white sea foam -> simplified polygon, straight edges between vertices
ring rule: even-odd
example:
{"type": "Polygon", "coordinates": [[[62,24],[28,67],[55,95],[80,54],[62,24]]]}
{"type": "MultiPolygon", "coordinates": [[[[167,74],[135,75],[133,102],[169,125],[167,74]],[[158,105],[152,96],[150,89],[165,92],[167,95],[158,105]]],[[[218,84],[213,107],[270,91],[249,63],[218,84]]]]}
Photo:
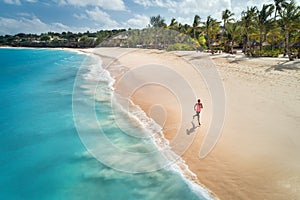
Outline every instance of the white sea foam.
{"type": "MultiPolygon", "coordinates": [[[[97,62],[90,65],[85,66],[90,71],[84,75],[84,78],[90,81],[102,82],[106,82],[111,92],[111,96],[115,104],[124,112],[136,123],[137,122],[145,131],[153,143],[158,149],[158,151],[165,149],[170,149],[169,142],[164,136],[162,131],[162,127],[158,124],[151,118],[149,118],[143,110],[137,105],[133,103],[130,99],[126,99],[127,102],[122,104],[123,98],[120,102],[120,97],[113,93],[113,85],[115,81],[107,70],[102,68],[102,61],[98,55],[88,54],[97,62]]],[[[168,159],[171,161],[176,160],[176,162],[168,166],[167,170],[171,170],[179,174],[191,189],[198,195],[203,197],[207,199],[217,199],[206,189],[194,181],[198,178],[189,168],[181,157],[170,151],[167,151],[169,155],[164,155],[166,159],[168,159]]],[[[89,92],[94,92],[93,90],[89,92]]],[[[94,100],[99,100],[98,98],[94,100]]]]}
{"type": "Polygon", "coordinates": [[[92,54],[88,54],[92,59],[96,61],[97,62],[93,62],[93,64],[89,65],[86,66],[89,71],[90,72],[86,74],[85,73],[84,78],[91,81],[103,82],[107,82],[109,87],[109,88],[113,89],[113,85],[115,81],[110,75],[110,73],[106,70],[102,68],[102,60],[97,56],[92,54]]]}

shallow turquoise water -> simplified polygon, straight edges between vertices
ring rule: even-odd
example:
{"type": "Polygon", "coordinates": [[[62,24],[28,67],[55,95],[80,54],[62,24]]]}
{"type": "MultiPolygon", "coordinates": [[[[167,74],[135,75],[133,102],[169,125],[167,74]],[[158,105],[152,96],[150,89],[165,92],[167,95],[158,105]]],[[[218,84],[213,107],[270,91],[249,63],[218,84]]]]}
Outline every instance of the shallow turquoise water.
{"type": "MultiPolygon", "coordinates": [[[[164,169],[148,173],[140,173],[136,174],[121,172],[106,166],[91,156],[81,141],[75,128],[72,110],[72,95],[75,78],[79,67],[92,65],[93,61],[88,59],[86,55],[60,50],[30,49],[9,49],[0,49],[0,153],[0,199],[161,199],[205,199],[184,180],[180,174],[172,170],[164,169]]],[[[140,140],[132,137],[124,136],[116,124],[108,122],[112,120],[109,105],[106,99],[98,100],[95,106],[98,121],[102,124],[109,139],[119,145],[133,151],[151,151],[156,148],[150,143],[140,143],[140,140]]],[[[124,116],[124,122],[131,131],[140,131],[141,127],[131,124],[124,116]]],[[[102,82],[99,87],[99,92],[106,92],[109,97],[108,83],[102,82]]],[[[81,95],[88,96],[88,89],[82,87],[81,95]]],[[[81,82],[86,85],[84,77],[81,82]]],[[[90,73],[87,67],[86,73],[90,73]]],[[[85,104],[90,102],[79,102],[85,104]]]]}

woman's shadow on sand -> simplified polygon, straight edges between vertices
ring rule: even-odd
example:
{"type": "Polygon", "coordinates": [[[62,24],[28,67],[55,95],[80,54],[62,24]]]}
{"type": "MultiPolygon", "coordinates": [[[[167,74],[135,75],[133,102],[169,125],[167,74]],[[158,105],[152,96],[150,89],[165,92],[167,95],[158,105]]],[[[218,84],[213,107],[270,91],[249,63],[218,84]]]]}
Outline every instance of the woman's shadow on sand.
{"type": "Polygon", "coordinates": [[[196,130],[198,126],[195,126],[194,122],[192,121],[191,120],[192,127],[190,129],[186,129],[186,134],[189,135],[196,131],[196,130]]]}

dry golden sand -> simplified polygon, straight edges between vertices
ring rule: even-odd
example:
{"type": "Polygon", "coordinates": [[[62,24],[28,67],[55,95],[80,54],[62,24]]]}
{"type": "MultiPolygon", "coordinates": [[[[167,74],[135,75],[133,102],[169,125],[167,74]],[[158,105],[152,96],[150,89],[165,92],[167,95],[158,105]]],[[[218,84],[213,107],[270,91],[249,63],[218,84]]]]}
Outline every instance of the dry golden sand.
{"type": "MultiPolygon", "coordinates": [[[[144,64],[155,63],[170,67],[184,77],[189,83],[197,95],[203,100],[204,107],[201,120],[203,125],[189,135],[196,138],[192,144],[182,156],[190,168],[197,176],[198,180],[222,199],[300,199],[300,135],[300,71],[299,61],[284,63],[288,59],[271,58],[248,59],[240,55],[228,55],[224,54],[212,56],[194,52],[178,52],[174,54],[154,50],[114,49],[97,49],[92,52],[101,56],[105,65],[110,64],[108,69],[117,80],[125,73],[144,64]],[[205,59],[211,58],[217,68],[224,85],[226,96],[226,114],[222,135],[212,152],[204,159],[199,159],[198,155],[201,145],[210,125],[212,109],[211,97],[203,79],[195,70],[191,64],[205,65],[205,59]],[[113,61],[110,59],[114,57],[119,57],[113,61]]],[[[176,134],[186,135],[178,132],[181,123],[186,124],[190,123],[193,112],[192,108],[195,99],[185,99],[191,106],[190,119],[181,118],[180,104],[173,94],[164,87],[157,85],[149,85],[139,89],[131,95],[133,101],[138,105],[150,116],[163,126],[165,137],[172,142],[176,134]],[[160,105],[166,112],[166,120],[154,109],[153,105],[160,105]]],[[[119,85],[116,81],[116,92],[122,94],[126,89],[126,83],[119,85]]],[[[177,88],[181,86],[175,79],[173,83],[177,88]]],[[[133,77],[132,82],[144,77],[133,77]]]]}

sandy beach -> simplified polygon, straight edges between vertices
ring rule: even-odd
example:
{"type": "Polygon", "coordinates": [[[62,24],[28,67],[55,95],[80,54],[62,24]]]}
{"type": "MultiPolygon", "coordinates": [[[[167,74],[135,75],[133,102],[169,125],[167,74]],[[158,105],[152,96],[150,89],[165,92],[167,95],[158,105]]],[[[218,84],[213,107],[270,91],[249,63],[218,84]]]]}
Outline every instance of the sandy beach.
{"type": "Polygon", "coordinates": [[[173,150],[185,160],[191,171],[197,175],[197,181],[202,184],[222,199],[300,199],[300,193],[300,141],[299,131],[300,127],[300,61],[287,62],[288,58],[247,58],[242,55],[217,54],[213,55],[194,52],[175,52],[171,53],[155,50],[108,48],[81,50],[101,57],[104,66],[116,80],[114,92],[128,96],[159,124],[163,127],[164,136],[168,139],[173,150]],[[210,128],[215,124],[220,122],[213,121],[213,113],[216,113],[212,92],[207,84],[217,79],[221,80],[224,89],[225,99],[225,116],[222,130],[216,144],[210,153],[202,159],[198,156],[201,146],[210,128]],[[163,78],[164,82],[158,84],[153,82],[137,88],[133,91],[127,91],[126,88],[142,80],[148,80],[151,73],[136,70],[145,69],[149,66],[160,66],[170,71],[169,76],[164,73],[154,72],[156,80],[163,78]],[[201,98],[204,108],[201,113],[201,126],[197,127],[196,119],[192,120],[194,105],[197,98],[201,98]],[[205,77],[197,69],[204,70],[210,68],[212,62],[218,73],[205,77]],[[127,82],[123,81],[123,76],[130,76],[127,82]],[[190,89],[196,96],[188,96],[190,89]],[[179,75],[174,79],[173,73],[179,75]],[[175,92],[177,87],[179,92],[175,92]],[[186,82],[189,87],[185,86],[186,82]]]}

